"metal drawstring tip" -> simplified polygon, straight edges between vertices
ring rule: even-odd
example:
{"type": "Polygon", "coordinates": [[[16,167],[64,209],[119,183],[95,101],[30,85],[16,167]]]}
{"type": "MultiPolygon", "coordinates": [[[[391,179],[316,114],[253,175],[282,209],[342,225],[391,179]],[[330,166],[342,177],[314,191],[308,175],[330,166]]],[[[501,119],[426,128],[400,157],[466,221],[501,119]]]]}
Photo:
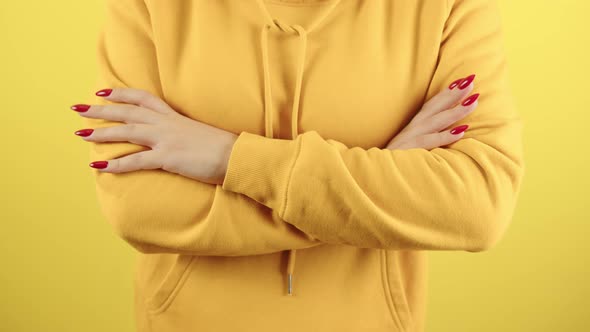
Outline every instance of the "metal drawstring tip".
{"type": "Polygon", "coordinates": [[[292,295],[292,275],[290,272],[288,275],[288,295],[292,295]]]}

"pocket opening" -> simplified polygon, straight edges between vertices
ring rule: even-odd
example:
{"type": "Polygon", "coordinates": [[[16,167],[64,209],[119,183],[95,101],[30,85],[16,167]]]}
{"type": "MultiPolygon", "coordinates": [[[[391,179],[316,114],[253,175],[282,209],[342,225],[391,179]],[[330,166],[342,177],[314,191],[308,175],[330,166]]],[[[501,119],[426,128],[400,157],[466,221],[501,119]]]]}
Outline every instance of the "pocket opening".
{"type": "Polygon", "coordinates": [[[176,260],[160,284],[153,293],[147,300],[146,307],[149,314],[157,314],[166,310],[169,305],[173,302],[175,297],[182,287],[189,273],[191,267],[197,256],[191,255],[185,255],[179,254],[176,260]]]}
{"type": "Polygon", "coordinates": [[[380,257],[381,277],[383,285],[384,295],[389,308],[392,319],[397,326],[401,331],[406,331],[406,326],[402,323],[399,311],[399,304],[394,297],[391,290],[391,285],[389,279],[389,274],[387,256],[387,251],[384,249],[380,249],[380,257]]]}

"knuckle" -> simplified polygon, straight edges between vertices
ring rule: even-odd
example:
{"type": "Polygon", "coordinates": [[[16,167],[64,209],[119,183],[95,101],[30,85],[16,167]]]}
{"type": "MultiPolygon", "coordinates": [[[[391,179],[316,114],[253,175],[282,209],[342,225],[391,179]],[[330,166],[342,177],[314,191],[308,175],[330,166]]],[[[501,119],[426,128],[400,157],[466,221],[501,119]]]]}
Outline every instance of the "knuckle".
{"type": "Polygon", "coordinates": [[[134,141],[138,138],[140,138],[146,136],[145,134],[146,126],[140,123],[132,123],[126,125],[127,127],[125,132],[125,136],[128,140],[132,140],[134,141]]]}
{"type": "Polygon", "coordinates": [[[442,128],[447,124],[449,120],[447,118],[440,116],[442,117],[438,117],[432,120],[434,128],[442,128]]]}
{"type": "Polygon", "coordinates": [[[477,105],[472,105],[468,107],[462,107],[464,108],[462,114],[463,112],[464,117],[470,114],[474,111],[475,111],[477,105]]]}
{"type": "Polygon", "coordinates": [[[93,134],[88,137],[89,138],[90,138],[94,141],[104,141],[109,135],[109,127],[102,127],[98,128],[94,128],[93,134]]]}
{"type": "Polygon", "coordinates": [[[102,108],[98,110],[101,111],[103,113],[112,113],[113,111],[113,105],[109,104],[101,106],[102,108]]]}
{"type": "Polygon", "coordinates": [[[436,98],[433,98],[425,102],[420,110],[420,112],[423,112],[434,107],[436,100],[436,98]]]}
{"type": "Polygon", "coordinates": [[[95,112],[102,112],[104,109],[106,105],[99,105],[93,104],[95,105],[91,105],[89,109],[86,113],[91,113],[91,114],[95,112]]]}
{"type": "Polygon", "coordinates": [[[120,116],[120,108],[121,106],[117,104],[108,104],[110,105],[105,105],[103,109],[100,111],[103,115],[108,117],[110,120],[114,120],[116,121],[120,116]]]}
{"type": "Polygon", "coordinates": [[[143,156],[145,155],[141,153],[135,153],[129,158],[129,162],[133,163],[135,165],[141,165],[141,164],[144,160],[143,156]]]}
{"type": "Polygon", "coordinates": [[[458,109],[460,110],[454,110],[452,113],[451,111],[449,116],[450,118],[454,122],[458,120],[463,118],[466,114],[464,110],[462,109],[458,109]]]}
{"type": "Polygon", "coordinates": [[[432,97],[424,103],[425,107],[427,105],[430,107],[435,107],[443,102],[446,97],[444,96],[446,95],[445,91],[441,91],[432,97]]]}
{"type": "Polygon", "coordinates": [[[469,106],[461,106],[463,105],[459,106],[459,112],[456,112],[464,115],[470,113],[473,108],[469,106]]]}
{"type": "Polygon", "coordinates": [[[443,133],[440,132],[435,134],[430,135],[429,144],[435,146],[440,146],[440,145],[443,140],[443,133]]]}
{"type": "Polygon", "coordinates": [[[117,136],[117,132],[120,132],[120,129],[118,125],[113,126],[103,127],[101,133],[100,132],[101,140],[106,141],[112,140],[113,138],[117,136]]]}
{"type": "Polygon", "coordinates": [[[425,145],[426,141],[426,137],[422,135],[423,136],[419,136],[415,138],[416,143],[418,147],[421,147],[425,145]]]}
{"type": "Polygon", "coordinates": [[[402,133],[400,134],[395,136],[391,142],[402,142],[408,139],[408,137],[407,133],[402,133]]]}
{"type": "Polygon", "coordinates": [[[455,135],[450,134],[450,130],[446,130],[446,131],[439,133],[437,139],[439,147],[441,145],[448,144],[449,141],[453,141],[455,139],[455,135]]]}
{"type": "Polygon", "coordinates": [[[174,162],[168,159],[164,158],[158,158],[157,164],[156,167],[173,173],[179,173],[179,169],[174,162]]]}
{"type": "Polygon", "coordinates": [[[410,121],[405,127],[404,129],[407,128],[411,127],[417,123],[421,121],[422,121],[423,116],[422,113],[422,109],[417,113],[416,113],[410,121]]]}
{"type": "Polygon", "coordinates": [[[124,127],[125,132],[130,136],[134,135],[137,131],[138,129],[137,124],[132,123],[130,124],[126,124],[124,127]]]}
{"type": "Polygon", "coordinates": [[[427,119],[419,118],[415,118],[406,125],[398,135],[402,135],[409,136],[416,132],[420,130],[420,128],[424,126],[427,119]]]}
{"type": "Polygon", "coordinates": [[[437,132],[448,125],[449,123],[453,121],[446,112],[444,112],[436,115],[429,120],[430,126],[429,124],[429,128],[433,128],[434,129],[429,132],[433,133],[437,132]]]}
{"type": "Polygon", "coordinates": [[[152,95],[147,91],[145,90],[138,90],[138,98],[143,101],[148,101],[152,95]]]}
{"type": "Polygon", "coordinates": [[[462,110],[455,108],[447,110],[442,114],[442,118],[440,122],[441,125],[446,126],[464,117],[464,114],[462,110]]]}
{"type": "Polygon", "coordinates": [[[134,160],[138,157],[133,154],[117,159],[117,163],[118,171],[123,172],[123,171],[127,171],[127,172],[131,170],[131,165],[135,165],[138,163],[134,160]]]}
{"type": "Polygon", "coordinates": [[[127,94],[128,96],[128,88],[118,87],[120,88],[113,88],[110,96],[115,100],[117,100],[124,99],[127,94]]]}

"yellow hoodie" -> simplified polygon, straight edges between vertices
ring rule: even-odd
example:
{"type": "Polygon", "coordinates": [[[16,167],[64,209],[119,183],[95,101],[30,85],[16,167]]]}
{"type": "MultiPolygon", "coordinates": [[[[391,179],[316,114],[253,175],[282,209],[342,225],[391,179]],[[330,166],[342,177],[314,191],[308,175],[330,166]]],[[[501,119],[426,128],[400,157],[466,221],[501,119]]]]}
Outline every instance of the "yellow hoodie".
{"type": "MultiPolygon", "coordinates": [[[[99,78],[95,89],[122,87],[142,88],[164,99],[178,112],[194,119],[238,134],[223,185],[211,185],[158,169],[116,174],[93,170],[101,210],[118,235],[139,251],[136,279],[136,319],[138,331],[424,331],[427,300],[427,250],[483,251],[499,242],[511,220],[525,169],[521,140],[522,125],[509,86],[499,10],[495,0],[182,0],[107,0],[107,18],[98,43],[99,78]],[[453,125],[470,125],[463,138],[448,146],[432,149],[389,150],[384,147],[412,119],[424,102],[458,79],[476,73],[474,93],[481,93],[477,110],[453,125]]],[[[108,160],[147,149],[129,142],[91,143],[90,161],[108,160]]],[[[87,129],[117,124],[109,121],[83,118],[87,129]]],[[[93,97],[91,104],[109,103],[102,98],[93,97]]]]}

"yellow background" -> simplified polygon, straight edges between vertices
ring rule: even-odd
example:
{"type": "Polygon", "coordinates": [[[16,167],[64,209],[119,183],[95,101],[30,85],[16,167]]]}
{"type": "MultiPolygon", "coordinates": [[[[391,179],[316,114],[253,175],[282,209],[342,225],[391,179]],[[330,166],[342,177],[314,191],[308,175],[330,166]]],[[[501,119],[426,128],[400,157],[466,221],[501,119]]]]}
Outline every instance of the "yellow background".
{"type": "MultiPolygon", "coordinates": [[[[88,101],[94,81],[96,34],[103,16],[102,1],[57,0],[53,1],[3,1],[0,7],[0,109],[2,113],[0,136],[1,189],[0,230],[0,331],[133,331],[133,267],[135,251],[115,235],[98,210],[90,169],[87,165],[88,145],[72,133],[81,128],[79,116],[69,109],[69,105],[88,101]]],[[[590,69],[590,0],[538,1],[501,0],[506,41],[512,84],[525,125],[525,150],[527,166],[522,192],[512,225],[502,242],[493,250],[481,253],[432,252],[427,332],[448,331],[590,331],[590,221],[589,196],[590,175],[588,138],[590,115],[588,96],[590,69]]]]}

